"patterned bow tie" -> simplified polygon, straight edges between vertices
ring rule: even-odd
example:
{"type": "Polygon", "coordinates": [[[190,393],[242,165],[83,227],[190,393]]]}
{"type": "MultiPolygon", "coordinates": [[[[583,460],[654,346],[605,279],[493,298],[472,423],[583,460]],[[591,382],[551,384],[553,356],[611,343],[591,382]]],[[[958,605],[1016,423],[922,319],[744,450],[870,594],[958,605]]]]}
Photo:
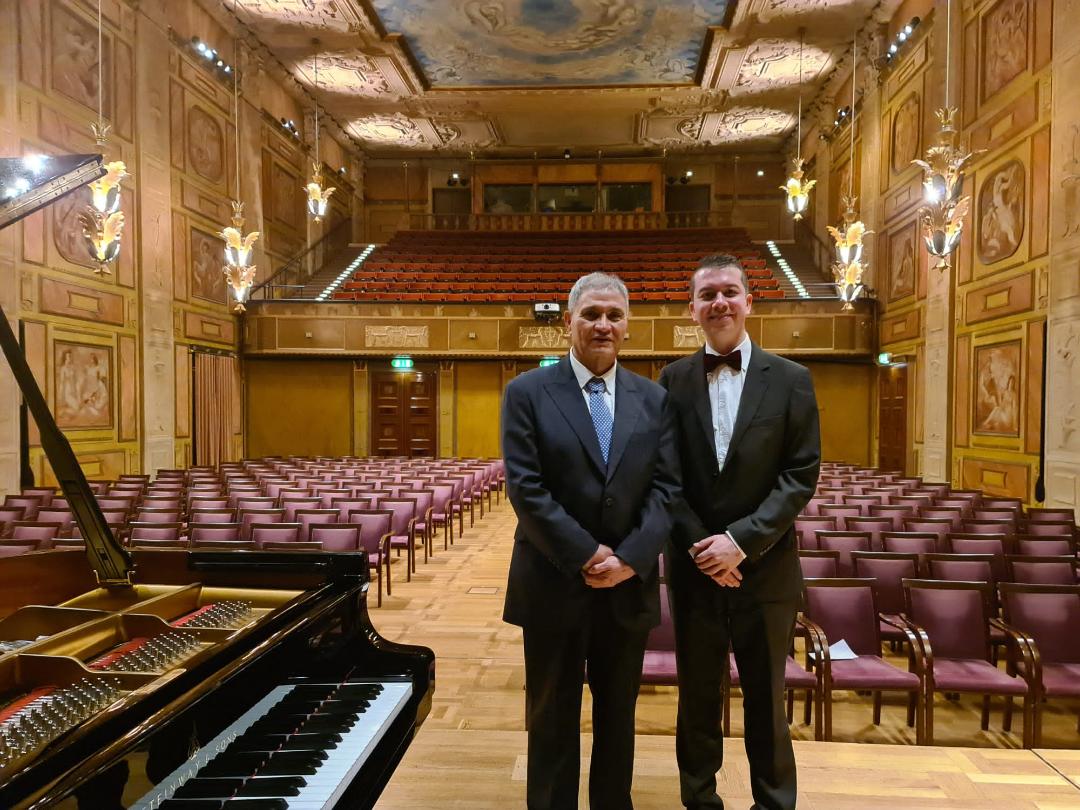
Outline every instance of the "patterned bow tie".
{"type": "Polygon", "coordinates": [[[742,358],[740,349],[736,349],[730,353],[725,355],[714,354],[706,352],[704,355],[704,367],[706,376],[719,366],[726,365],[736,372],[741,371],[742,367],[742,358]]]}

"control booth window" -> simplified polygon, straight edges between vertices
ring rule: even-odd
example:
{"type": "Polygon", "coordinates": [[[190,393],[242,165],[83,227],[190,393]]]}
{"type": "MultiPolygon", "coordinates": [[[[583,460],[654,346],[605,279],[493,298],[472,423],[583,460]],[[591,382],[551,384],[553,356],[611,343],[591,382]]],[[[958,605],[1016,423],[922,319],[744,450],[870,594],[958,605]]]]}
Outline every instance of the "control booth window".
{"type": "Polygon", "coordinates": [[[603,185],[601,193],[602,194],[603,210],[609,212],[650,212],[652,208],[652,188],[650,183],[620,183],[603,185]]]}
{"type": "Polygon", "coordinates": [[[484,212],[489,213],[499,214],[522,213],[531,213],[534,209],[534,187],[530,184],[496,185],[489,184],[484,186],[484,212]]]}
{"type": "Polygon", "coordinates": [[[597,189],[595,184],[543,184],[538,186],[538,192],[539,210],[544,213],[567,212],[594,212],[597,208],[597,189]]]}

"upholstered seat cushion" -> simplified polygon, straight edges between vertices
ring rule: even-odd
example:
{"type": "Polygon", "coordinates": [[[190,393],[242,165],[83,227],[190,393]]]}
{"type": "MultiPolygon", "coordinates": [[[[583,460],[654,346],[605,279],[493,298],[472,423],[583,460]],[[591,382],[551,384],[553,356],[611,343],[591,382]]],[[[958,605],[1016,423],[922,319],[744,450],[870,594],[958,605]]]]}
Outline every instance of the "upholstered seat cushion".
{"type": "Polygon", "coordinates": [[[656,650],[646,650],[644,656],[641,683],[646,684],[674,684],[677,679],[676,659],[674,651],[656,650]]]}
{"type": "Polygon", "coordinates": [[[918,689],[920,680],[916,674],[901,669],[885,661],[879,656],[864,655],[850,660],[831,660],[832,686],[838,689],[893,689],[897,690],[918,689]]]}
{"type": "Polygon", "coordinates": [[[1027,685],[1022,679],[1011,677],[988,662],[981,660],[953,659],[935,658],[933,663],[935,688],[940,691],[967,692],[1022,695],[1027,693],[1027,685]]]}
{"type": "Polygon", "coordinates": [[[410,539],[408,535],[391,535],[390,540],[390,546],[395,548],[408,547],[409,545],[410,539]]]}
{"type": "MultiPolygon", "coordinates": [[[[786,688],[811,689],[816,686],[816,677],[814,673],[806,670],[790,656],[786,658],[785,673],[785,684],[786,688]]],[[[730,679],[732,687],[738,687],[741,682],[737,667],[732,656],[731,661],[730,679]]]]}
{"type": "Polygon", "coordinates": [[[1080,664],[1074,663],[1044,663],[1042,671],[1043,686],[1047,695],[1057,697],[1071,697],[1080,696],[1080,664]]]}

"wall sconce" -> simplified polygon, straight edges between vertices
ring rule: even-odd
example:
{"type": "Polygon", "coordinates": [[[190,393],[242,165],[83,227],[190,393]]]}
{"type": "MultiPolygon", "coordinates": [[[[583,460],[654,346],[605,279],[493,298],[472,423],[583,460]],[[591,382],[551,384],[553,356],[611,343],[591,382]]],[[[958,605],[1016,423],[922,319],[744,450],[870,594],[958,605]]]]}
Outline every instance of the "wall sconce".
{"type": "Polygon", "coordinates": [[[906,26],[899,31],[893,42],[888,48],[884,58],[886,64],[890,63],[899,53],[911,36],[914,30],[921,22],[920,18],[916,16],[912,18],[906,26]]]}
{"type": "Polygon", "coordinates": [[[464,188],[469,185],[469,177],[463,177],[458,171],[452,171],[449,175],[445,185],[453,187],[459,185],[464,188]]]}

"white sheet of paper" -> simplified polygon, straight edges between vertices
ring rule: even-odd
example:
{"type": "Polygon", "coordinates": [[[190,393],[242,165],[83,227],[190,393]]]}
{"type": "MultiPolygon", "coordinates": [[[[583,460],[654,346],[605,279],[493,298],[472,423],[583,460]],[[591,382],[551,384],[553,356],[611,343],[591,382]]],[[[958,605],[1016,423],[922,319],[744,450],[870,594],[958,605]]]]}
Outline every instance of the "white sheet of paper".
{"type": "MultiPolygon", "coordinates": [[[[829,654],[830,660],[853,660],[859,657],[850,647],[844,638],[830,645],[829,650],[829,654]]],[[[811,658],[815,657],[814,653],[810,653],[811,658]]]]}

